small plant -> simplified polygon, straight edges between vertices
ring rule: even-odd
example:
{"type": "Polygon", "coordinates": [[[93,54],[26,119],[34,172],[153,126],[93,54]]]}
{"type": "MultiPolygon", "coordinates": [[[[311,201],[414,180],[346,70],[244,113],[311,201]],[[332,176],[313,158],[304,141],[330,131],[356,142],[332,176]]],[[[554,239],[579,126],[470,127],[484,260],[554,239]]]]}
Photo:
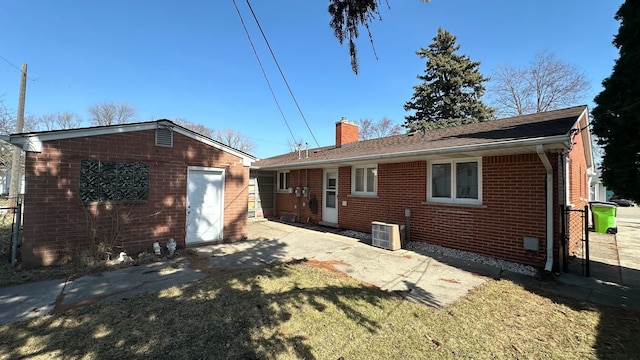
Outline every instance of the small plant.
{"type": "Polygon", "coordinates": [[[131,212],[133,208],[133,204],[121,204],[87,205],[82,204],[82,207],[85,213],[87,227],[89,238],[89,246],[87,250],[83,251],[82,258],[87,258],[86,261],[98,261],[113,260],[117,258],[120,251],[124,250],[124,247],[120,241],[120,236],[124,227],[131,221],[131,212]]]}

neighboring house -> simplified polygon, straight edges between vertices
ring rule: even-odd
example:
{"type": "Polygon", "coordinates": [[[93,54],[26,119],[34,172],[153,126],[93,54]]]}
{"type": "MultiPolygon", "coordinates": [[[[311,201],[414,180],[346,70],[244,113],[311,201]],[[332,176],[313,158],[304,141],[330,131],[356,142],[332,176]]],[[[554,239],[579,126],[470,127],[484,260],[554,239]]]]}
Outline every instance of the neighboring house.
{"type": "Polygon", "coordinates": [[[590,201],[599,201],[603,202],[607,201],[610,196],[606,196],[608,191],[606,187],[603,183],[601,178],[601,174],[598,172],[594,172],[592,175],[591,173],[589,178],[590,188],[590,201]]]}
{"type": "MultiPolygon", "coordinates": [[[[564,109],[473,124],[362,141],[358,141],[358,127],[344,118],[336,124],[336,145],[289,153],[256,161],[251,170],[260,173],[263,179],[275,178],[276,197],[270,212],[277,216],[287,216],[303,223],[317,223],[371,233],[373,220],[408,224],[409,239],[477,253],[544,268],[548,271],[558,268],[560,241],[560,204],[581,209],[589,199],[588,173],[593,166],[587,106],[564,109]]],[[[577,245],[575,241],[567,246],[570,252],[575,252],[577,245]]]]}
{"type": "Polygon", "coordinates": [[[157,121],[76,129],[16,134],[3,138],[8,142],[22,147],[26,152],[22,260],[25,266],[50,265],[72,257],[83,251],[99,252],[112,246],[114,252],[125,251],[131,254],[144,249],[151,251],[153,243],[157,241],[163,246],[173,237],[180,247],[221,240],[232,241],[247,237],[247,205],[250,163],[256,158],[177,125],[167,119],[157,121]]]}

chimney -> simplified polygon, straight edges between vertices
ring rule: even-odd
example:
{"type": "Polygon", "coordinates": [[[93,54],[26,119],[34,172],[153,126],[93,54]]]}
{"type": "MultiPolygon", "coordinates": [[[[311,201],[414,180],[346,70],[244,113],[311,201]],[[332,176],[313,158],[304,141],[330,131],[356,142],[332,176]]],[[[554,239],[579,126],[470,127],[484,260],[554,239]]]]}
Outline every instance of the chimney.
{"type": "Polygon", "coordinates": [[[342,117],[340,121],[336,122],[336,147],[340,147],[346,144],[358,141],[359,137],[359,129],[357,124],[348,121],[346,117],[342,117]]]}

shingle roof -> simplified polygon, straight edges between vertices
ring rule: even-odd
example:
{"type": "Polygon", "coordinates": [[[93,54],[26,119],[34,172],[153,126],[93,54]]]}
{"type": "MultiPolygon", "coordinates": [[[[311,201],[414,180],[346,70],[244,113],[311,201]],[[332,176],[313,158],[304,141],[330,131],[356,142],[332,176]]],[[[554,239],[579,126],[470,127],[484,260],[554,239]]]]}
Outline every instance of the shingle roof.
{"type": "Polygon", "coordinates": [[[586,109],[585,105],[565,109],[489,121],[440,129],[428,130],[425,137],[422,133],[412,133],[349,143],[341,147],[331,146],[309,149],[309,158],[305,157],[304,150],[300,160],[297,153],[292,152],[259,160],[253,164],[257,167],[288,167],[309,163],[334,162],[362,157],[381,156],[391,157],[395,156],[400,157],[421,151],[425,152],[446,149],[451,152],[473,145],[488,146],[499,143],[518,143],[523,140],[548,138],[567,135],[586,109]]]}

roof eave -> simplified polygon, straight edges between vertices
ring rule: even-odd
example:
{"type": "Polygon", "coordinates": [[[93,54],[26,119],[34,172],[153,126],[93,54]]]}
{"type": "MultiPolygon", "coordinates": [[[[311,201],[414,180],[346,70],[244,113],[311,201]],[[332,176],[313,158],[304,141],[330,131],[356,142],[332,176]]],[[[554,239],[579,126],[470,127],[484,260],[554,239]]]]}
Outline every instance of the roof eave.
{"type": "Polygon", "coordinates": [[[517,148],[525,146],[538,145],[548,145],[556,144],[555,149],[569,149],[570,134],[564,134],[548,137],[543,137],[519,140],[511,140],[482,144],[467,145],[432,149],[426,149],[404,152],[368,155],[344,158],[323,160],[318,160],[296,163],[267,165],[265,166],[253,165],[252,168],[263,170],[289,169],[300,168],[319,167],[329,165],[345,164],[355,162],[362,162],[372,160],[378,161],[388,159],[414,157],[447,154],[452,154],[462,152],[468,152],[500,149],[517,148]]]}
{"type": "Polygon", "coordinates": [[[256,158],[240,151],[182,127],[168,120],[160,120],[151,122],[89,128],[72,129],[44,132],[27,133],[13,134],[8,136],[4,136],[0,139],[15,145],[20,146],[26,151],[40,152],[42,147],[42,143],[46,141],[50,141],[74,138],[122,133],[147,130],[153,130],[161,126],[168,126],[174,131],[198,141],[241,158],[244,166],[248,166],[257,159],[256,158]]]}

